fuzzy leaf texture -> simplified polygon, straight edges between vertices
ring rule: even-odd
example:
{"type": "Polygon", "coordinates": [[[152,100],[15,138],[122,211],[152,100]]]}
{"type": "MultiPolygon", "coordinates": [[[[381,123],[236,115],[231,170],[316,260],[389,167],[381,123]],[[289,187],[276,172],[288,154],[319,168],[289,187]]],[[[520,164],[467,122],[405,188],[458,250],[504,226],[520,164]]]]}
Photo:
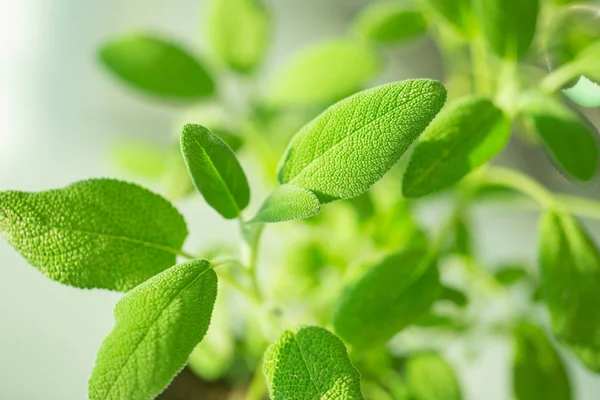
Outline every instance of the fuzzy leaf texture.
{"type": "Polygon", "coordinates": [[[302,328],[297,332],[286,331],[279,340],[268,348],[265,354],[263,369],[267,380],[271,400],[296,399],[317,399],[326,400],[343,399],[348,400],[363,399],[360,387],[360,376],[357,370],[352,366],[345,347],[342,341],[330,332],[320,327],[311,326],[302,328]]]}
{"type": "Polygon", "coordinates": [[[539,327],[524,322],[515,329],[513,360],[513,389],[516,400],[571,400],[571,390],[569,380],[564,364],[556,350],[545,334],[539,327]]]}
{"type": "Polygon", "coordinates": [[[320,213],[320,203],[318,198],[310,191],[294,185],[282,185],[277,188],[266,200],[257,214],[250,222],[253,223],[272,223],[288,221],[307,218],[320,213]]]}
{"type": "Polygon", "coordinates": [[[542,293],[550,314],[552,330],[555,336],[575,354],[583,364],[593,371],[600,372],[600,318],[598,312],[600,308],[600,296],[598,290],[600,286],[600,254],[589,235],[571,215],[554,211],[548,211],[542,220],[540,236],[540,252],[539,256],[542,293]]]}
{"type": "Polygon", "coordinates": [[[524,101],[522,108],[522,114],[530,121],[542,140],[546,149],[551,155],[555,163],[569,176],[581,181],[589,181],[595,176],[598,166],[598,144],[596,138],[598,133],[594,126],[576,112],[570,109],[557,100],[550,97],[533,96],[524,101]]]}
{"type": "Polygon", "coordinates": [[[99,51],[99,57],[103,64],[114,74],[130,85],[149,94],[161,97],[184,100],[191,100],[200,99],[212,95],[215,89],[213,80],[203,65],[184,49],[159,37],[145,34],[135,34],[113,39],[104,44],[99,51]]]}
{"type": "Polygon", "coordinates": [[[462,396],[460,386],[455,373],[451,365],[439,355],[432,353],[425,353],[412,356],[408,359],[405,366],[406,384],[412,400],[461,400],[462,396]]]}
{"type": "Polygon", "coordinates": [[[443,18],[444,21],[454,28],[455,31],[466,37],[471,37],[478,31],[477,23],[471,2],[471,0],[455,0],[451,1],[445,0],[421,0],[443,18]]]}
{"type": "Polygon", "coordinates": [[[333,322],[336,333],[347,343],[357,348],[368,348],[382,345],[407,326],[415,322],[428,311],[433,302],[439,298],[440,292],[439,273],[435,260],[430,259],[426,246],[412,243],[401,252],[392,255],[373,267],[351,287],[346,290],[334,315],[333,322]]]}
{"type": "Polygon", "coordinates": [[[329,104],[362,89],[370,79],[374,78],[381,69],[381,61],[376,49],[363,41],[348,39],[336,39],[330,41],[318,43],[302,50],[293,56],[272,79],[267,97],[268,101],[274,105],[286,107],[319,104],[329,104]]]}
{"type": "Polygon", "coordinates": [[[232,70],[243,73],[252,72],[264,58],[269,42],[271,31],[271,20],[269,14],[259,0],[212,0],[211,8],[207,19],[208,29],[208,37],[213,48],[220,57],[232,70]]]}
{"type": "Polygon", "coordinates": [[[190,354],[194,348],[203,338],[209,326],[217,292],[217,276],[207,260],[193,260],[173,267],[154,277],[128,293],[115,307],[115,327],[104,341],[99,351],[94,369],[89,384],[89,395],[91,400],[148,400],[153,399],[166,388],[173,378],[185,365],[190,354]]]}
{"type": "Polygon", "coordinates": [[[390,3],[385,2],[383,3],[374,3],[366,7],[359,15],[355,23],[355,30],[362,36],[373,41],[386,44],[395,43],[400,43],[424,35],[427,29],[427,23],[423,16],[417,11],[409,9],[400,4],[390,3]]]}
{"type": "Polygon", "coordinates": [[[194,184],[210,206],[225,218],[230,219],[238,217],[241,211],[249,204],[250,192],[246,176],[234,153],[226,143],[208,129],[199,125],[188,124],[184,126],[181,138],[181,148],[187,168],[194,184]]]}
{"type": "Polygon", "coordinates": [[[278,176],[280,183],[290,183],[312,191],[322,203],[356,196],[366,191],[391,169],[442,108],[446,99],[446,90],[439,82],[428,80],[408,80],[393,83],[360,92],[332,106],[300,130],[292,139],[281,161],[278,176]]]}
{"type": "Polygon", "coordinates": [[[405,197],[421,197],[452,186],[472,171],[487,162],[503,149],[510,135],[510,123],[507,117],[490,100],[478,97],[471,97],[454,103],[440,113],[420,138],[410,160],[403,179],[403,193],[405,197]]]}
{"type": "Polygon", "coordinates": [[[473,0],[474,5],[485,36],[490,46],[498,56],[511,60],[517,60],[527,53],[532,43],[536,33],[537,21],[539,9],[539,0],[473,0]]]}
{"type": "Polygon", "coordinates": [[[75,183],[62,189],[32,193],[12,191],[0,192],[0,230],[6,239],[28,262],[50,278],[62,283],[81,288],[101,288],[122,291],[127,291],[174,264],[187,235],[185,220],[167,200],[137,185],[110,179],[94,179],[75,183]]]}

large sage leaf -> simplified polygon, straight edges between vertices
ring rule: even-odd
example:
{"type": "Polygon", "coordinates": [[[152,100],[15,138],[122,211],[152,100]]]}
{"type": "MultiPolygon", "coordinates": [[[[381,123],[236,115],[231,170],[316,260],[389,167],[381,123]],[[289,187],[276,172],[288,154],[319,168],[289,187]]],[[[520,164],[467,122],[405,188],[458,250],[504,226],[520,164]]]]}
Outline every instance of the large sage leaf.
{"type": "Polygon", "coordinates": [[[123,291],[127,291],[174,264],[187,235],[187,229],[183,218],[171,204],[161,197],[134,184],[108,179],[94,179],[73,184],[62,189],[31,193],[12,191],[0,192],[0,230],[11,245],[46,276],[62,283],[81,288],[100,288],[123,291]]]}
{"type": "Polygon", "coordinates": [[[412,356],[408,359],[405,366],[406,384],[411,397],[410,398],[416,400],[461,400],[462,396],[460,386],[455,373],[451,365],[440,356],[434,353],[425,353],[412,356]]]}
{"type": "Polygon", "coordinates": [[[400,158],[412,143],[423,131],[443,106],[447,92],[439,82],[428,80],[408,80],[389,84],[361,92],[334,105],[301,129],[291,141],[280,163],[278,178],[281,183],[290,183],[312,191],[322,203],[356,196],[366,191],[384,175],[400,158]]]}

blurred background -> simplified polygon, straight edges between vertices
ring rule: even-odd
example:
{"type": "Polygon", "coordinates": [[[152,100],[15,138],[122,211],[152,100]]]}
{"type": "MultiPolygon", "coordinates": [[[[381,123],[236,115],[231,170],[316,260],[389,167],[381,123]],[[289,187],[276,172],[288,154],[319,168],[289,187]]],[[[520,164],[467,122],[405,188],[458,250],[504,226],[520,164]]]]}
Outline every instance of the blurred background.
{"type": "MultiPolygon", "coordinates": [[[[181,128],[181,107],[164,105],[128,91],[102,70],[96,59],[96,49],[108,37],[137,30],[150,30],[163,33],[194,49],[206,49],[202,22],[206,3],[201,0],[181,0],[177,1],[141,0],[89,2],[66,0],[0,0],[0,190],[36,191],[64,186],[77,180],[104,176],[134,179],[113,166],[110,155],[113,143],[125,139],[147,139],[168,145],[181,128]]],[[[122,295],[100,290],[84,291],[61,285],[44,277],[5,242],[0,242],[0,398],[13,400],[46,399],[83,399],[87,397],[87,382],[100,344],[113,325],[112,309],[122,295]]],[[[266,76],[291,54],[303,46],[326,37],[346,35],[351,20],[367,0],[265,0],[275,15],[275,33],[267,64],[261,73],[266,76]]],[[[478,245],[486,259],[493,261],[509,255],[531,261],[535,259],[537,218],[534,212],[483,206],[477,209],[478,245]]],[[[456,367],[467,399],[505,400],[510,398],[510,353],[508,343],[500,339],[479,343],[480,356],[470,358],[460,349],[450,346],[447,352],[456,367]]],[[[443,72],[440,57],[431,42],[422,38],[400,49],[386,52],[388,62],[381,82],[416,77],[442,78],[443,72]]],[[[541,150],[521,144],[512,144],[501,160],[525,171],[554,189],[599,198],[600,185],[575,186],[556,171],[541,150]]],[[[192,248],[237,234],[237,223],[224,221],[198,198],[177,203],[190,225],[192,248]]],[[[569,360],[569,368],[579,400],[591,400],[599,398],[600,379],[569,360]]],[[[433,203],[422,210],[422,219],[433,224],[440,205],[433,203]]],[[[585,112],[597,125],[600,120],[599,109],[589,109],[585,112]]],[[[594,233],[600,234],[600,226],[588,225],[594,233]]],[[[159,192],[161,187],[141,181],[159,192]]],[[[253,205],[262,199],[254,196],[253,205]]]]}

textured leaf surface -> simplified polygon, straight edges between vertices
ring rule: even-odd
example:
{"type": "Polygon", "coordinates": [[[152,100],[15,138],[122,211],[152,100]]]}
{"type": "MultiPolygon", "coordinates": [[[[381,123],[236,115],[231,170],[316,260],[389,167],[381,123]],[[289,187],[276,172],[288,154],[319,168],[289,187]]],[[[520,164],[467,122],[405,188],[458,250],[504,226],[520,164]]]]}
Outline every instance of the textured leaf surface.
{"type": "Polygon", "coordinates": [[[523,114],[531,120],[535,128],[553,159],[568,175],[582,181],[588,181],[595,176],[598,166],[598,156],[597,132],[595,128],[574,111],[571,110],[557,100],[549,97],[536,96],[528,99],[523,106],[523,114]]]}
{"type": "Polygon", "coordinates": [[[320,203],[318,198],[310,191],[294,185],[282,185],[275,190],[266,200],[257,214],[251,221],[254,223],[271,223],[288,221],[306,218],[320,213],[320,203]]]}
{"type": "Polygon", "coordinates": [[[467,37],[472,35],[477,29],[477,25],[471,2],[471,0],[455,0],[451,1],[445,0],[425,0],[427,4],[431,7],[449,24],[458,32],[467,37]]]}
{"type": "Polygon", "coordinates": [[[181,149],[189,172],[193,182],[196,187],[210,205],[225,218],[231,219],[237,217],[244,208],[249,204],[250,192],[246,176],[235,155],[226,143],[203,126],[188,124],[183,129],[181,137],[181,149]]]}
{"type": "Polygon", "coordinates": [[[539,0],[474,0],[474,4],[478,14],[486,38],[492,49],[500,56],[507,59],[515,60],[526,54],[530,47],[536,32],[537,20],[539,9],[539,0]]]}
{"type": "Polygon", "coordinates": [[[185,365],[188,357],[194,348],[203,338],[209,326],[217,291],[217,277],[207,260],[193,260],[173,267],[154,277],[127,294],[115,307],[115,326],[101,346],[89,384],[89,395],[91,400],[125,399],[132,400],[143,400],[152,399],[162,391],[185,365]]]}
{"type": "Polygon", "coordinates": [[[378,53],[368,44],[361,41],[346,39],[322,42],[307,48],[294,55],[283,67],[273,79],[268,97],[269,101],[280,106],[308,105],[316,103],[331,103],[351,94],[363,88],[367,82],[379,72],[381,65],[378,53]]]}
{"type": "Polygon", "coordinates": [[[551,318],[552,331],[557,338],[569,347],[582,363],[592,370],[600,372],[600,318],[597,313],[600,308],[600,296],[598,290],[600,286],[600,255],[594,243],[588,234],[573,217],[567,214],[550,211],[544,216],[541,227],[540,250],[539,258],[542,290],[551,318]]]}
{"type": "Polygon", "coordinates": [[[209,31],[208,37],[213,48],[225,63],[231,68],[239,72],[248,72],[253,70],[263,59],[268,46],[271,30],[271,22],[268,13],[259,0],[213,0],[207,20],[209,31]]]}
{"type": "Polygon", "coordinates": [[[279,340],[268,348],[265,354],[264,371],[266,377],[270,395],[273,400],[292,399],[321,399],[325,400],[344,399],[362,399],[360,384],[360,376],[357,370],[352,366],[345,347],[341,340],[331,333],[321,327],[305,327],[296,332],[286,331],[279,340]]]}
{"type": "Polygon", "coordinates": [[[458,400],[462,399],[460,386],[455,373],[451,365],[440,356],[432,353],[426,353],[413,356],[408,359],[405,366],[406,382],[412,400],[458,400]]]}
{"type": "Polygon", "coordinates": [[[374,3],[366,7],[358,17],[355,23],[355,30],[364,37],[370,40],[383,43],[399,43],[422,35],[426,32],[427,26],[427,22],[418,11],[408,9],[401,4],[383,2],[385,3],[374,3]]]}
{"type": "Polygon", "coordinates": [[[181,99],[198,99],[214,94],[214,82],[204,67],[191,55],[181,48],[160,38],[143,34],[137,34],[114,39],[104,44],[99,51],[99,57],[106,67],[113,73],[132,86],[153,95],[181,99]]]}
{"type": "Polygon", "coordinates": [[[515,331],[513,363],[513,388],[516,400],[571,400],[571,393],[569,380],[562,361],[556,350],[541,329],[531,324],[522,324],[515,331]]]}
{"type": "Polygon", "coordinates": [[[439,298],[440,291],[439,274],[436,264],[428,256],[428,252],[425,246],[414,244],[401,252],[390,256],[372,268],[350,288],[345,292],[335,313],[333,321],[336,333],[342,337],[344,341],[358,348],[366,348],[382,345],[404,328],[416,321],[427,312],[433,302],[439,298]]]}
{"type": "Polygon", "coordinates": [[[127,291],[156,274],[173,265],[187,235],[187,228],[182,216],[163,198],[134,184],[108,179],[94,179],[73,184],[62,189],[31,193],[12,191],[0,192],[0,230],[10,244],[45,275],[62,283],[83,288],[102,288],[123,291],[127,291]]]}
{"type": "Polygon", "coordinates": [[[423,131],[440,110],[446,99],[446,91],[439,82],[428,80],[409,80],[392,83],[358,93],[332,106],[299,131],[291,141],[281,161],[278,177],[281,183],[290,183],[312,191],[322,203],[356,196],[366,191],[384,175],[401,157],[411,144],[423,131]]]}
{"type": "Polygon", "coordinates": [[[503,149],[510,135],[510,122],[499,109],[488,99],[473,97],[454,103],[443,111],[439,115],[425,131],[419,140],[406,171],[403,182],[403,194],[407,197],[420,197],[449,187],[461,180],[466,175],[492,158],[503,149]]]}

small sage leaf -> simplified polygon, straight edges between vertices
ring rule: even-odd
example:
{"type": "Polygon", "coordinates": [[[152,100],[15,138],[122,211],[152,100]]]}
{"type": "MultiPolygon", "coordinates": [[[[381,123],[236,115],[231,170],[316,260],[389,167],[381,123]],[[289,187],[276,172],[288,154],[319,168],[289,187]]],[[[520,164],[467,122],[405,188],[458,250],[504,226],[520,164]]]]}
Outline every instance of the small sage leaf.
{"type": "Polygon", "coordinates": [[[574,353],[584,365],[596,372],[600,372],[600,320],[597,316],[600,303],[598,292],[600,285],[600,255],[596,246],[584,228],[570,215],[564,212],[548,211],[542,219],[539,257],[542,294],[550,313],[552,333],[574,353]]]}
{"type": "Polygon", "coordinates": [[[403,194],[407,197],[420,197],[449,187],[456,183],[473,170],[487,162],[503,149],[510,135],[510,124],[503,112],[494,105],[490,100],[477,97],[473,97],[454,103],[442,111],[421,136],[413,153],[403,179],[403,194]]]}
{"type": "Polygon", "coordinates": [[[273,400],[292,399],[346,399],[350,400],[363,399],[360,387],[360,376],[357,370],[352,366],[345,347],[342,341],[330,332],[320,327],[309,326],[302,328],[297,332],[286,331],[277,342],[270,346],[265,353],[264,370],[270,395],[273,400]]]}
{"type": "Polygon", "coordinates": [[[408,9],[400,4],[384,2],[385,3],[374,3],[368,6],[358,17],[355,23],[355,29],[359,34],[368,39],[376,42],[385,43],[400,43],[423,35],[427,29],[427,23],[423,16],[417,11],[408,9]]]}
{"type": "Polygon", "coordinates": [[[504,265],[498,270],[494,273],[494,277],[498,282],[504,286],[508,287],[529,279],[529,275],[526,269],[521,266],[517,265],[504,265]]]}
{"type": "Polygon", "coordinates": [[[441,109],[446,99],[446,91],[439,82],[428,80],[408,80],[392,83],[358,93],[332,106],[299,131],[291,141],[280,163],[278,178],[281,183],[290,183],[312,191],[322,203],[356,196],[366,191],[394,166],[411,144],[423,131],[441,109]]]}
{"type": "Polygon", "coordinates": [[[81,288],[101,288],[122,291],[127,291],[174,264],[187,235],[187,229],[183,218],[167,200],[137,185],[110,179],[95,179],[75,183],[62,189],[31,193],[12,191],[0,192],[0,230],[10,244],[46,276],[62,283],[81,288]]]}
{"type": "Polygon", "coordinates": [[[415,322],[428,311],[432,303],[439,298],[440,288],[438,267],[431,258],[425,245],[414,244],[403,251],[390,256],[372,268],[350,288],[346,290],[335,313],[333,322],[336,333],[342,337],[344,341],[357,348],[367,348],[382,345],[407,326],[415,322]]]}
{"type": "Polygon", "coordinates": [[[447,361],[437,354],[431,353],[425,353],[412,356],[407,360],[405,367],[406,385],[411,399],[420,400],[461,400],[462,396],[460,386],[453,368],[447,361]]]}
{"type": "Polygon", "coordinates": [[[267,11],[258,0],[213,0],[207,20],[208,26],[208,37],[213,48],[225,63],[232,69],[245,74],[255,69],[263,59],[269,44],[271,29],[271,20],[267,11]]]}
{"type": "Polygon", "coordinates": [[[310,191],[297,186],[288,184],[279,187],[268,197],[255,217],[249,222],[254,223],[272,223],[288,221],[307,218],[320,213],[320,203],[318,198],[310,191]]]}
{"type": "Polygon", "coordinates": [[[269,90],[268,101],[274,105],[283,106],[292,106],[318,104],[329,104],[364,88],[365,84],[377,74],[382,66],[378,53],[368,44],[358,40],[340,39],[319,43],[307,48],[296,54],[274,77],[269,90]]]}
{"type": "Polygon", "coordinates": [[[466,37],[471,37],[478,30],[477,23],[471,2],[471,0],[455,0],[451,1],[445,0],[424,0],[424,3],[434,10],[439,15],[449,24],[453,27],[455,31],[466,37]]]}
{"type": "Polygon", "coordinates": [[[181,48],[158,37],[142,34],[137,34],[114,39],[104,44],[99,51],[99,56],[104,65],[113,73],[129,84],[138,89],[157,96],[186,100],[198,99],[212,95],[214,91],[214,82],[204,67],[191,55],[181,48]]]}
{"type": "Polygon", "coordinates": [[[582,181],[588,181],[596,175],[599,155],[598,153],[597,132],[594,126],[577,113],[553,98],[541,96],[531,96],[522,103],[521,110],[522,114],[531,121],[547,149],[556,163],[570,176],[582,181]]]}
{"type": "Polygon", "coordinates": [[[189,124],[184,126],[181,138],[181,147],[187,168],[194,184],[210,206],[225,218],[230,219],[238,217],[241,211],[249,204],[250,192],[246,176],[235,155],[228,145],[204,126],[189,124]]]}
{"type": "Polygon", "coordinates": [[[91,400],[127,399],[132,400],[145,400],[154,398],[170,383],[173,378],[185,365],[188,357],[194,348],[203,338],[209,326],[217,292],[217,276],[207,260],[193,260],[173,267],[156,276],[129,292],[115,307],[115,327],[104,341],[99,351],[89,384],[89,395],[91,400]]]}
{"type": "Polygon", "coordinates": [[[474,5],[483,28],[483,31],[487,40],[494,52],[505,59],[514,60],[519,59],[527,53],[535,36],[539,9],[539,0],[474,0],[474,5]]]}
{"type": "Polygon", "coordinates": [[[516,400],[535,400],[539,399],[556,400],[570,400],[572,395],[568,376],[564,364],[556,350],[543,331],[539,327],[526,323],[519,325],[515,331],[513,358],[513,389],[516,400]]]}

